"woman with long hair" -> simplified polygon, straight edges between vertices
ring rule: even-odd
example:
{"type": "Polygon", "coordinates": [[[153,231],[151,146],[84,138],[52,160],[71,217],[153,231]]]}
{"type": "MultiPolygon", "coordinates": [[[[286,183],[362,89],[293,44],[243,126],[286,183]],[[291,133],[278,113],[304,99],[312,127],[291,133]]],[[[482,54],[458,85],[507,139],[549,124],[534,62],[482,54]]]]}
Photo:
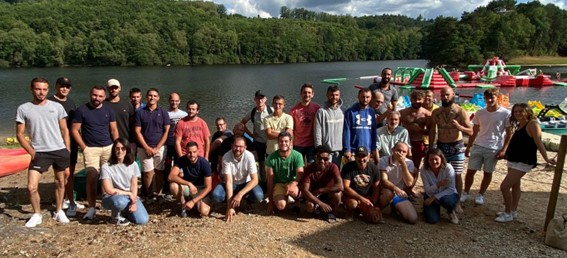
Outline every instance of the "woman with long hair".
{"type": "Polygon", "coordinates": [[[421,176],[425,192],[424,197],[423,210],[425,219],[427,223],[435,224],[440,221],[441,207],[446,208],[450,221],[455,224],[459,224],[459,220],[455,212],[455,209],[458,203],[459,197],[455,185],[455,172],[452,166],[446,160],[441,150],[436,148],[428,151],[425,157],[425,161],[420,171],[421,176]]]}
{"type": "Polygon", "coordinates": [[[512,111],[512,115],[510,118],[511,125],[507,131],[507,134],[512,134],[510,141],[504,143],[503,150],[506,154],[508,172],[500,186],[504,201],[506,211],[498,213],[495,221],[500,222],[508,222],[516,219],[518,215],[517,210],[521,194],[521,178],[528,172],[537,165],[537,151],[539,151],[547,163],[554,164],[556,162],[548,158],[545,148],[541,140],[541,128],[531,108],[525,103],[514,104],[512,111]]]}
{"type": "Polygon", "coordinates": [[[100,178],[102,182],[102,187],[104,191],[104,195],[102,199],[102,206],[112,211],[112,222],[122,226],[128,225],[130,223],[127,219],[123,217],[123,214],[131,221],[136,224],[145,224],[150,220],[147,212],[137,195],[138,185],[138,178],[140,175],[140,170],[136,162],[129,143],[126,139],[119,138],[114,141],[112,148],[111,156],[107,163],[102,166],[100,178]]]}

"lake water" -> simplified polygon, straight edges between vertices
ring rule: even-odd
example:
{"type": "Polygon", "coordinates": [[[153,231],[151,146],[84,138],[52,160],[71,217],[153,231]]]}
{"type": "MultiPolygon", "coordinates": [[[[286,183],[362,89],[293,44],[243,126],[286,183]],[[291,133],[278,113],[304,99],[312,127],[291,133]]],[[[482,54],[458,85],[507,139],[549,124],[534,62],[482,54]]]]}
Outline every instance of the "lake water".
{"type": "MultiPolygon", "coordinates": [[[[399,60],[392,61],[315,63],[301,64],[237,65],[166,67],[82,67],[15,69],[0,69],[0,90],[4,98],[0,102],[0,141],[5,137],[15,135],[15,113],[18,105],[32,99],[29,89],[29,82],[33,77],[40,76],[47,78],[50,82],[50,94],[54,91],[53,85],[56,79],[61,76],[69,77],[73,84],[71,96],[79,105],[88,101],[88,90],[95,85],[106,85],[106,81],[111,78],[117,78],[122,86],[121,97],[126,98],[130,88],[138,87],[144,92],[151,87],[157,88],[161,94],[160,106],[167,108],[167,94],[174,91],[180,92],[183,108],[189,99],[196,99],[201,105],[200,116],[208,122],[210,129],[214,131],[214,119],[219,116],[224,116],[231,126],[253,108],[253,95],[256,90],[263,90],[269,97],[269,104],[272,96],[279,93],[287,98],[286,110],[298,102],[300,86],[306,82],[312,82],[315,86],[315,101],[319,103],[324,102],[327,85],[319,82],[324,79],[343,77],[349,78],[341,86],[344,104],[349,106],[356,101],[357,90],[354,85],[369,85],[372,81],[357,79],[363,76],[376,75],[385,67],[425,67],[428,63],[424,60],[399,60]]],[[[557,104],[567,97],[567,87],[558,87],[532,88],[525,87],[521,88],[502,88],[503,92],[510,93],[511,103],[525,102],[529,100],[540,100],[547,104],[557,104]]],[[[567,76],[567,67],[542,67],[543,73],[555,75],[558,71],[562,73],[563,77],[567,76]]],[[[470,94],[485,91],[477,88],[457,89],[457,93],[470,94]]],[[[409,94],[406,90],[403,94],[409,94]]]]}

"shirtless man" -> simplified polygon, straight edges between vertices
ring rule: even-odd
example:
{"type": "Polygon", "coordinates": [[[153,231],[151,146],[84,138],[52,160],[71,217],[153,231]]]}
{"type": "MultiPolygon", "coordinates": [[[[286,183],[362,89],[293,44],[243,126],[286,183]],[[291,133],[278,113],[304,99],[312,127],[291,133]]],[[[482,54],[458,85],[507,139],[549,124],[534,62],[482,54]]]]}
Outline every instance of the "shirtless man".
{"type": "MultiPolygon", "coordinates": [[[[455,173],[456,187],[460,197],[462,190],[463,184],[461,175],[463,171],[465,146],[463,142],[463,137],[462,132],[472,136],[473,131],[468,114],[458,105],[454,103],[454,98],[455,94],[452,88],[446,87],[441,90],[441,95],[442,107],[438,108],[433,111],[427,127],[430,128],[429,137],[430,144],[428,149],[434,149],[435,145],[442,150],[447,161],[453,166],[455,173]]],[[[458,213],[461,206],[457,206],[458,213]]]]}
{"type": "Polygon", "coordinates": [[[426,146],[424,142],[424,136],[430,132],[426,129],[427,121],[431,116],[431,112],[423,107],[423,102],[425,98],[425,92],[419,90],[415,90],[410,94],[411,106],[400,111],[402,119],[401,120],[402,126],[408,130],[411,144],[411,158],[416,168],[420,167],[422,159],[425,155],[426,150],[426,146]]]}

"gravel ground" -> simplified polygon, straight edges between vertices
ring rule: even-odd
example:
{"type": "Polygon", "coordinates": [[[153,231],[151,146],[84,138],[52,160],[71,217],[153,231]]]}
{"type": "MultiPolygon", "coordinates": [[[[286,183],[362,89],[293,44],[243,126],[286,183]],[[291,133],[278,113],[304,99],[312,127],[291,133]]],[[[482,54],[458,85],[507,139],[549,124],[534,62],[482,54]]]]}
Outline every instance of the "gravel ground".
{"type": "MultiPolygon", "coordinates": [[[[441,224],[431,225],[424,223],[421,212],[421,203],[416,204],[421,220],[415,225],[404,224],[399,218],[391,215],[389,209],[384,210],[385,224],[371,225],[359,219],[350,222],[343,219],[345,211],[339,211],[337,223],[331,224],[302,213],[299,218],[289,211],[273,216],[266,216],[266,204],[257,205],[250,214],[239,213],[234,222],[230,223],[223,221],[222,207],[218,206],[209,218],[199,218],[194,214],[187,218],[176,217],[177,210],[175,203],[167,203],[161,209],[158,204],[148,206],[151,217],[148,225],[119,227],[108,223],[110,211],[98,211],[96,221],[88,224],[81,220],[73,219],[69,224],[61,225],[50,219],[53,208],[53,173],[46,173],[42,179],[40,187],[44,217],[43,223],[40,228],[28,229],[23,226],[31,214],[26,187],[26,174],[22,173],[0,179],[0,252],[3,257],[23,256],[28,257],[91,257],[95,256],[126,257],[180,256],[201,257],[314,257],[318,256],[333,257],[567,257],[567,252],[549,247],[544,244],[543,226],[553,175],[553,168],[538,167],[523,178],[523,193],[519,208],[520,216],[518,220],[504,224],[494,222],[495,213],[503,209],[499,186],[506,173],[505,163],[501,161],[485,196],[486,205],[475,206],[473,201],[466,204],[459,225],[450,224],[445,213],[441,224]]],[[[567,212],[567,180],[564,176],[557,206],[556,216],[567,212]]],[[[471,195],[475,195],[483,173],[477,173],[471,195]]],[[[81,217],[86,210],[78,211],[77,219],[81,217]]]]}

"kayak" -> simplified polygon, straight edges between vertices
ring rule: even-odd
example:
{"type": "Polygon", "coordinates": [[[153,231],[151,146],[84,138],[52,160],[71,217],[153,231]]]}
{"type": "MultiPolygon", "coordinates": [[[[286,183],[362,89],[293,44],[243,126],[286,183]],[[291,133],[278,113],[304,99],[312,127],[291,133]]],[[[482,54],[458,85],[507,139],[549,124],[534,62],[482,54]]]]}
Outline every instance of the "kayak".
{"type": "Polygon", "coordinates": [[[0,156],[9,156],[20,155],[27,154],[26,150],[22,148],[19,148],[15,149],[0,149],[0,156]]]}
{"type": "Polygon", "coordinates": [[[5,155],[0,156],[0,164],[3,164],[0,168],[0,177],[8,176],[27,169],[31,160],[31,156],[30,155],[26,153],[27,154],[17,155],[13,155],[3,156],[5,155]]]}

